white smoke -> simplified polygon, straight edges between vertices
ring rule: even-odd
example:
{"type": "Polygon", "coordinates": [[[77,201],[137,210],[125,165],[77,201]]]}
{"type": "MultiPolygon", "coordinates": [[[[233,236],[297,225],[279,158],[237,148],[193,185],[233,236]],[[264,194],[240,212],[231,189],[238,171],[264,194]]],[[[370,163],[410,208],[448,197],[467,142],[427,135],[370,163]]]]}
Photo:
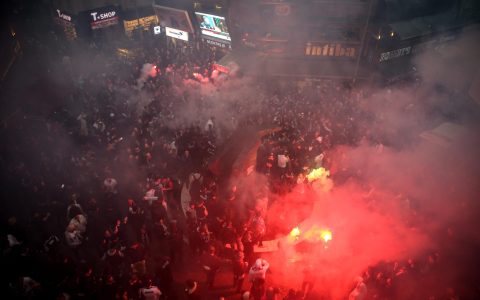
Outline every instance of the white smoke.
{"type": "Polygon", "coordinates": [[[157,69],[156,66],[150,63],[145,63],[142,68],[140,73],[140,77],[137,80],[137,84],[136,89],[141,90],[144,86],[149,77],[150,78],[156,77],[157,73],[157,69]]]}

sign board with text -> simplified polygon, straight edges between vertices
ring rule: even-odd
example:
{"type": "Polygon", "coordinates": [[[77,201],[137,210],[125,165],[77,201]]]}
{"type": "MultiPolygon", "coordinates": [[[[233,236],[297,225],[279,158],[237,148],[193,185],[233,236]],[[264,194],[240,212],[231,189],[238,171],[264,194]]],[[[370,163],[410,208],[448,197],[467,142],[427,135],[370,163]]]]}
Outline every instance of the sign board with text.
{"type": "Polygon", "coordinates": [[[195,12],[195,13],[202,35],[207,36],[213,37],[222,40],[231,41],[229,31],[226,22],[225,17],[199,12],[195,12]]]}
{"type": "Polygon", "coordinates": [[[188,42],[189,40],[188,32],[177,29],[172,28],[168,27],[165,27],[165,32],[166,36],[182,40],[188,42]]]}
{"type": "Polygon", "coordinates": [[[206,38],[201,39],[208,44],[219,48],[226,49],[231,49],[231,44],[227,42],[219,40],[207,38],[206,38]]]}
{"type": "Polygon", "coordinates": [[[77,17],[72,14],[56,8],[54,16],[53,21],[63,29],[65,35],[68,40],[72,40],[76,39],[77,35],[76,26],[77,17]]]}
{"type": "Polygon", "coordinates": [[[394,50],[387,52],[381,53],[380,56],[379,62],[383,62],[392,59],[408,55],[411,53],[412,48],[413,47],[409,46],[407,47],[406,47],[394,50]]]}
{"type": "Polygon", "coordinates": [[[166,7],[158,5],[153,5],[153,8],[158,18],[159,23],[162,27],[166,27],[175,28],[187,32],[193,33],[193,27],[189,15],[187,11],[173,8],[166,7]]]}
{"type": "Polygon", "coordinates": [[[104,7],[89,11],[88,16],[91,28],[96,29],[103,28],[115,25],[117,25],[119,21],[119,8],[112,6],[104,7]]]}
{"type": "Polygon", "coordinates": [[[73,22],[73,19],[71,14],[65,12],[60,10],[61,9],[56,9],[56,16],[60,19],[67,22],[73,22]]]}

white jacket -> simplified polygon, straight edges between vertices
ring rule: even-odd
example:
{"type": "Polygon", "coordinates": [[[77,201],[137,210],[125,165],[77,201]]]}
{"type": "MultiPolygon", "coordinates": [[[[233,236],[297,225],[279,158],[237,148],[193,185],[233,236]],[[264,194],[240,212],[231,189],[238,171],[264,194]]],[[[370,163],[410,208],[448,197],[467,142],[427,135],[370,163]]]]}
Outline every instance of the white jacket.
{"type": "Polygon", "coordinates": [[[252,282],[256,279],[260,278],[265,279],[266,275],[266,273],[269,267],[269,263],[266,260],[262,259],[257,259],[254,265],[250,268],[249,273],[249,280],[252,282]]]}

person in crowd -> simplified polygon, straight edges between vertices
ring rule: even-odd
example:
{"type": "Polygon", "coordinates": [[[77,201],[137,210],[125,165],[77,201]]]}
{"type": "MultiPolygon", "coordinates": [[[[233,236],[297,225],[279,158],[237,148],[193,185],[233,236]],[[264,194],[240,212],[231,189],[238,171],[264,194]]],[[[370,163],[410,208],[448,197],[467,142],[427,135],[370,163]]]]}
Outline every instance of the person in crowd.
{"type": "Polygon", "coordinates": [[[78,248],[82,243],[83,239],[83,237],[81,233],[76,227],[74,224],[69,224],[66,229],[65,234],[65,238],[67,245],[74,249],[78,248]]]}
{"type": "Polygon", "coordinates": [[[120,250],[118,245],[110,245],[109,249],[106,251],[102,258],[105,264],[105,274],[119,274],[124,268],[124,255],[122,251],[120,250]]]}
{"type": "Polygon", "coordinates": [[[190,279],[186,281],[186,285],[185,292],[186,295],[189,300],[202,300],[203,298],[201,295],[199,284],[195,281],[191,279],[190,279]]]}
{"type": "MultiPolygon", "coordinates": [[[[266,290],[266,294],[265,299],[268,300],[279,300],[280,294],[280,290],[276,287],[270,287],[266,290]]],[[[305,296],[304,298],[301,299],[305,299],[305,296]]]]}
{"type": "Polygon", "coordinates": [[[245,258],[243,252],[239,250],[237,250],[234,256],[233,263],[233,285],[235,288],[235,290],[238,294],[241,291],[245,277],[248,271],[248,264],[245,260],[245,258]]]}
{"type": "Polygon", "coordinates": [[[270,266],[268,262],[265,259],[259,258],[255,261],[255,264],[250,268],[249,273],[249,280],[252,284],[256,279],[260,278],[264,280],[265,280],[266,276],[266,273],[270,266]]]}
{"type": "Polygon", "coordinates": [[[221,265],[222,261],[216,254],[216,248],[213,246],[209,246],[208,251],[203,254],[201,258],[201,261],[202,267],[206,275],[206,283],[208,287],[208,288],[212,289],[213,288],[216,275],[221,265]]]}
{"type": "Polygon", "coordinates": [[[118,294],[120,294],[122,299],[138,299],[140,298],[139,291],[143,286],[144,288],[144,284],[140,278],[135,274],[131,274],[129,278],[128,277],[128,282],[124,283],[119,289],[118,294]]]}
{"type": "Polygon", "coordinates": [[[266,228],[265,221],[262,215],[261,211],[257,210],[252,220],[251,225],[251,229],[253,234],[253,238],[256,244],[260,245],[258,246],[263,246],[263,238],[266,232],[266,228]]]}
{"type": "Polygon", "coordinates": [[[87,137],[89,132],[88,130],[87,119],[86,121],[87,116],[85,113],[81,113],[77,118],[77,121],[78,119],[80,125],[79,132],[82,137],[87,137]]]}
{"type": "Polygon", "coordinates": [[[116,179],[114,178],[109,177],[105,179],[103,183],[104,185],[105,190],[107,193],[116,194],[117,192],[117,184],[118,184],[116,179]]]}
{"type": "Polygon", "coordinates": [[[260,277],[259,278],[255,278],[252,283],[252,285],[250,291],[250,297],[254,300],[261,300],[264,296],[266,291],[265,288],[265,279],[260,277]]]}
{"type": "Polygon", "coordinates": [[[139,291],[140,299],[145,300],[159,300],[162,293],[157,286],[153,285],[153,283],[152,279],[147,279],[147,284],[146,286],[139,289],[139,291]]]}
{"type": "Polygon", "coordinates": [[[170,255],[172,263],[182,263],[184,260],[184,234],[177,221],[173,220],[170,224],[170,235],[169,239],[170,245],[170,255]]]}
{"type": "Polygon", "coordinates": [[[81,206],[77,201],[78,199],[78,195],[76,194],[72,194],[71,197],[70,205],[67,208],[67,220],[69,221],[79,214],[84,215],[86,215],[85,214],[81,206]]]}
{"type": "Polygon", "coordinates": [[[367,288],[365,283],[364,282],[363,277],[359,276],[358,275],[355,279],[355,288],[350,292],[348,300],[361,300],[366,299],[367,295],[367,288]]]}
{"type": "Polygon", "coordinates": [[[163,293],[166,298],[172,299],[176,299],[174,286],[175,284],[172,267],[172,263],[171,258],[167,256],[163,256],[156,264],[154,271],[155,277],[158,281],[158,284],[163,293]]]}
{"type": "Polygon", "coordinates": [[[69,226],[73,226],[80,234],[84,234],[86,232],[87,228],[87,221],[86,217],[82,214],[79,214],[70,220],[69,226]]]}
{"type": "Polygon", "coordinates": [[[147,270],[146,259],[145,260],[146,252],[143,246],[138,242],[134,242],[129,248],[125,249],[124,254],[125,260],[127,264],[131,267],[131,272],[140,276],[140,277],[145,275],[147,270]]]}
{"type": "Polygon", "coordinates": [[[115,275],[107,275],[105,279],[102,287],[100,293],[100,297],[103,299],[115,299],[116,297],[117,292],[119,288],[119,285],[114,276],[115,275]]]}

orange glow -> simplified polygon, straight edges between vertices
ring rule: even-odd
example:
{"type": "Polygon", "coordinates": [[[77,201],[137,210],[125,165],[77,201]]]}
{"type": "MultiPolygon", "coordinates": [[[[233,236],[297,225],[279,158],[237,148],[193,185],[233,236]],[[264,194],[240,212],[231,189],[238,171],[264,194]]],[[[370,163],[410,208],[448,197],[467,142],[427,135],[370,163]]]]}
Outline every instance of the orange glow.
{"type": "Polygon", "coordinates": [[[316,180],[321,180],[323,183],[327,178],[329,175],[330,177],[330,172],[324,168],[322,167],[320,168],[314,169],[306,176],[309,182],[312,182],[316,180]]]}

